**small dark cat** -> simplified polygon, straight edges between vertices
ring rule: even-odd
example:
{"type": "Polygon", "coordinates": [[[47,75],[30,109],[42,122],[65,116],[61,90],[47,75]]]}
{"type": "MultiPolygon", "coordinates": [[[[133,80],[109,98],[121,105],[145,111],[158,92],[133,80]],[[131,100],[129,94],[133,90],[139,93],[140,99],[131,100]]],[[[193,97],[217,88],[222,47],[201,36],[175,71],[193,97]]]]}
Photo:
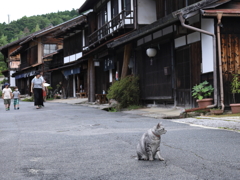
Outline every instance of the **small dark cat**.
{"type": "Polygon", "coordinates": [[[164,157],[163,159],[160,154],[160,149],[161,135],[166,133],[167,132],[163,126],[159,123],[158,124],[151,129],[150,129],[145,133],[143,135],[140,140],[140,141],[137,146],[137,152],[138,160],[148,160],[153,161],[156,153],[160,161],[164,161],[164,157]]]}

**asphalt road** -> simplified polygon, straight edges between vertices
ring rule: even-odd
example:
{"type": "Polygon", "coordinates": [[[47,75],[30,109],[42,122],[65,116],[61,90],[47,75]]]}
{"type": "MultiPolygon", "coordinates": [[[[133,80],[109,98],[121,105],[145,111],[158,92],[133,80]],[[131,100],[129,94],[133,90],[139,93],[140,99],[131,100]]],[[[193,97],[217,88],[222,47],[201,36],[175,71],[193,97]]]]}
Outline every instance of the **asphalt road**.
{"type": "Polygon", "coordinates": [[[198,180],[202,179],[217,180],[221,179],[228,180],[235,180],[240,179],[240,133],[224,130],[204,128],[174,122],[170,120],[161,120],[132,114],[112,113],[92,108],[74,105],[47,102],[44,108],[37,110],[33,107],[33,102],[20,102],[20,110],[15,110],[5,111],[2,100],[0,100],[0,144],[0,180],[110,180],[189,180],[198,180]],[[161,121],[169,132],[162,136],[161,150],[165,161],[140,161],[136,160],[136,148],[138,141],[143,133],[156,124],[161,121]]]}

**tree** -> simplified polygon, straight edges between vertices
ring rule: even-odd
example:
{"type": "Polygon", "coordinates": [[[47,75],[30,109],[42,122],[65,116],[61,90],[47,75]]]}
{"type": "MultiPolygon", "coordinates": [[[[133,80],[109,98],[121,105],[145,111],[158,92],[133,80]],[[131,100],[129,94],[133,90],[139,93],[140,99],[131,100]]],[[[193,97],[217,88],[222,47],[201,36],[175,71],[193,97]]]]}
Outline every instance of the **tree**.
{"type": "Polygon", "coordinates": [[[40,30],[40,27],[38,23],[35,28],[32,32],[36,32],[40,30]]]}
{"type": "MultiPolygon", "coordinates": [[[[2,71],[7,69],[7,66],[5,62],[4,61],[4,57],[2,53],[0,53],[0,75],[2,71]]],[[[6,45],[8,43],[7,40],[7,36],[6,36],[2,34],[0,38],[0,47],[6,45]]]]}
{"type": "Polygon", "coordinates": [[[3,46],[8,43],[7,39],[7,35],[6,37],[3,33],[0,38],[0,47],[3,46]]]}

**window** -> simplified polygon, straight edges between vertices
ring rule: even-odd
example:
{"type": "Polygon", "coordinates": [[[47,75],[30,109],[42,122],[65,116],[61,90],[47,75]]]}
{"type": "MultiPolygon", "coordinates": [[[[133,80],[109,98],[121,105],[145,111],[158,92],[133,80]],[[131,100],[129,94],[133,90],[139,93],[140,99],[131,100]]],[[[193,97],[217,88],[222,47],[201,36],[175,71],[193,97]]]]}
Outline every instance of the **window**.
{"type": "Polygon", "coordinates": [[[106,22],[108,22],[107,12],[107,8],[105,5],[101,10],[98,15],[98,26],[99,28],[103,26],[106,22]]]}
{"type": "Polygon", "coordinates": [[[130,14],[131,12],[131,0],[124,0],[123,3],[123,8],[126,12],[126,16],[130,14]]]}
{"type": "Polygon", "coordinates": [[[112,20],[112,25],[113,27],[118,25],[118,24],[120,20],[120,16],[118,16],[119,12],[118,7],[118,0],[111,0],[111,9],[112,7],[111,13],[113,21],[112,20]]]}
{"type": "Polygon", "coordinates": [[[106,4],[100,11],[98,15],[98,29],[101,29],[98,34],[98,38],[102,38],[103,37],[107,34],[108,34],[108,31],[107,26],[103,26],[108,22],[107,7],[106,4]]]}
{"type": "Polygon", "coordinates": [[[111,7],[112,5],[111,9],[112,8],[111,12],[112,14],[112,18],[113,18],[118,15],[118,0],[111,0],[111,7]]]}
{"type": "Polygon", "coordinates": [[[44,44],[44,56],[45,56],[56,51],[57,49],[57,45],[55,44],[44,44]]]}

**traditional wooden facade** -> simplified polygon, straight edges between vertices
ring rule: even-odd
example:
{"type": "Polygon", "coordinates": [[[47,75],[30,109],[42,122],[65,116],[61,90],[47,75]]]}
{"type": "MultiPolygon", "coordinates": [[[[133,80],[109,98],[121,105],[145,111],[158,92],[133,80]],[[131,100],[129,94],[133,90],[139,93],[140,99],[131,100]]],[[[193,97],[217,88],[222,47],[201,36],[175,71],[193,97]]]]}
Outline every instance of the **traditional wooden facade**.
{"type": "Polygon", "coordinates": [[[218,1],[214,0],[199,1],[201,0],[185,1],[169,1],[161,0],[156,2],[156,16],[157,20],[151,24],[143,27],[115,41],[108,44],[108,48],[112,48],[116,49],[129,43],[133,44],[135,63],[136,68],[134,73],[140,76],[141,92],[141,97],[144,102],[149,103],[157,102],[161,103],[165,103],[169,102],[179,106],[190,107],[196,106],[196,102],[191,95],[191,90],[193,86],[205,80],[209,81],[215,87],[214,96],[214,106],[219,105],[217,97],[219,94],[218,90],[217,67],[216,59],[217,53],[216,48],[214,51],[215,43],[215,36],[216,18],[206,18],[201,15],[201,10],[215,8],[229,1],[225,0],[218,1]],[[146,54],[147,48],[153,48],[158,52],[151,62],[150,58],[146,54]]]}
{"type": "Polygon", "coordinates": [[[15,78],[12,77],[12,74],[19,70],[21,61],[20,61],[21,59],[20,54],[17,54],[13,56],[10,55],[15,51],[20,48],[20,47],[19,43],[23,41],[29,37],[27,36],[18,40],[1,47],[0,46],[0,51],[4,56],[5,61],[7,64],[8,70],[6,70],[3,72],[2,72],[7,79],[8,77],[8,81],[11,87],[16,85],[15,78]]]}
{"type": "MultiPolygon", "coordinates": [[[[216,19],[215,23],[217,23],[216,34],[219,34],[218,40],[219,46],[219,54],[220,60],[222,64],[221,66],[222,70],[220,68],[221,74],[223,80],[222,84],[223,88],[223,104],[227,107],[229,107],[229,104],[233,103],[233,95],[231,92],[231,82],[234,74],[240,74],[240,61],[239,57],[240,45],[240,31],[239,24],[240,26],[239,20],[240,20],[239,16],[240,10],[240,1],[236,0],[231,0],[233,1],[228,1],[220,6],[214,9],[207,9],[203,11],[203,16],[210,18],[214,18],[216,19]]],[[[240,102],[240,94],[235,94],[236,102],[240,102]]]]}
{"type": "MultiPolygon", "coordinates": [[[[179,106],[190,107],[196,106],[195,100],[191,96],[191,90],[193,86],[205,80],[209,81],[214,87],[214,106],[220,106],[223,102],[220,97],[224,97],[225,106],[231,103],[230,83],[233,73],[239,73],[239,38],[238,18],[240,2],[235,0],[139,0],[87,0],[78,10],[81,15],[76,19],[64,23],[52,29],[51,33],[36,34],[17,45],[13,51],[8,55],[6,49],[2,49],[6,56],[14,56],[21,55],[20,71],[15,74],[17,79],[21,79],[23,75],[30,74],[35,70],[45,69],[46,73],[52,75],[50,80],[54,88],[60,81],[68,92],[68,96],[73,96],[81,90],[88,91],[90,101],[95,101],[95,94],[101,94],[106,91],[115,80],[130,74],[140,75],[141,99],[146,103],[165,103],[169,102],[179,106]],[[43,61],[35,52],[43,47],[35,46],[39,43],[45,44],[43,36],[47,39],[63,40],[63,49],[58,48],[52,53],[43,55],[43,61]],[[158,52],[152,59],[145,54],[148,48],[153,48],[158,52]],[[222,85],[225,84],[224,91],[220,91],[222,85]],[[220,78],[223,77],[223,83],[220,78]],[[220,28],[223,24],[224,28],[220,28]]],[[[23,87],[29,85],[26,81],[23,87]]]]}
{"type": "Polygon", "coordinates": [[[76,93],[83,92],[87,92],[87,62],[84,62],[84,60],[79,60],[83,55],[83,47],[87,42],[86,33],[87,35],[87,29],[85,26],[87,22],[86,15],[92,11],[88,11],[83,14],[73,19],[69,23],[65,23],[59,30],[54,33],[54,37],[58,39],[63,39],[63,50],[57,53],[47,57],[47,59],[51,59],[49,68],[48,72],[51,72],[51,80],[53,88],[60,84],[62,85],[62,90],[66,96],[64,97],[76,97],[76,93]]]}
{"type": "Polygon", "coordinates": [[[24,94],[30,94],[31,81],[34,76],[35,76],[36,71],[41,71],[45,74],[43,75],[45,80],[50,83],[50,74],[46,72],[48,68],[47,64],[45,64],[43,57],[56,51],[62,48],[62,40],[60,39],[53,38],[53,32],[58,28],[51,26],[32,34],[25,40],[19,43],[20,47],[20,48],[13,52],[11,55],[12,56],[19,54],[20,54],[21,58],[21,62],[19,70],[14,74],[16,80],[16,84],[23,95],[24,94]]]}
{"type": "Polygon", "coordinates": [[[93,9],[92,13],[88,14],[88,26],[89,40],[85,47],[84,56],[88,58],[88,81],[89,101],[95,101],[95,94],[101,94],[107,91],[112,83],[118,77],[125,76],[132,70],[127,67],[133,55],[131,47],[132,47],[131,43],[124,47],[120,47],[115,50],[107,48],[107,43],[111,42],[132,32],[139,27],[144,26],[153,22],[156,20],[155,1],[153,0],[114,0],[105,0],[101,1],[87,0],[79,9],[79,14],[89,9],[93,9]],[[144,8],[150,11],[142,11],[144,8]]]}

